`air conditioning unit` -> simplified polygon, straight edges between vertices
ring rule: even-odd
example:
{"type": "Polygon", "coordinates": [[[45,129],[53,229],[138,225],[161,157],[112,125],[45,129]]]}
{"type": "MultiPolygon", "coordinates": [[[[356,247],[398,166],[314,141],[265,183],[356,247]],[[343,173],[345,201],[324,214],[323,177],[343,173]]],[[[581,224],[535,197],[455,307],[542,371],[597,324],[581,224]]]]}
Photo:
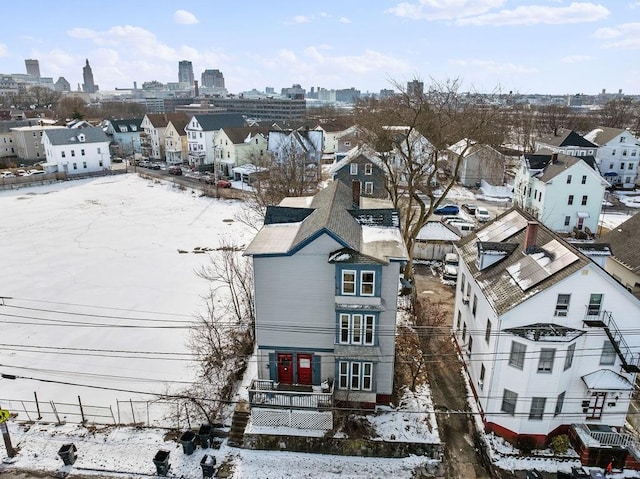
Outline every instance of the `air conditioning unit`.
{"type": "Polygon", "coordinates": [[[467,296],[463,296],[462,300],[463,304],[464,304],[468,305],[469,303],[469,297],[467,296]]]}

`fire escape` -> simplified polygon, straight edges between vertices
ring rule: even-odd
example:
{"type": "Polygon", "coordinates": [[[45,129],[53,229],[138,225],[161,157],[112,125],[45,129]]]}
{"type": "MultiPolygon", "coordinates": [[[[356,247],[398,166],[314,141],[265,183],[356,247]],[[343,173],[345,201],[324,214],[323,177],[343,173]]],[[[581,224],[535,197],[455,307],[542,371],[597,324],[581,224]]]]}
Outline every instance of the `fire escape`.
{"type": "Polygon", "coordinates": [[[640,372],[640,354],[634,354],[626,342],[621,331],[616,324],[611,313],[607,311],[598,312],[596,314],[588,308],[586,316],[584,320],[585,325],[591,327],[599,327],[604,329],[618,356],[622,363],[622,369],[628,373],[636,373],[640,372]]]}

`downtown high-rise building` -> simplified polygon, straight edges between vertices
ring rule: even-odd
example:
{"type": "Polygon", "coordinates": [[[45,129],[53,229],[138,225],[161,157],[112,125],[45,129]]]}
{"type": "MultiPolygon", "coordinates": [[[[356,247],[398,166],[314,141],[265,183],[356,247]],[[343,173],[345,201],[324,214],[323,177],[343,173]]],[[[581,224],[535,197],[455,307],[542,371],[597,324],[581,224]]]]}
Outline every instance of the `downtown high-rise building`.
{"type": "Polygon", "coordinates": [[[220,88],[224,89],[225,87],[224,77],[221,71],[217,69],[208,69],[203,71],[201,75],[201,86],[209,88],[220,88]]]}
{"type": "Polygon", "coordinates": [[[96,93],[98,90],[98,86],[94,82],[92,70],[90,65],[88,59],[86,59],[86,63],[83,69],[83,80],[84,82],[82,86],[82,91],[86,93],[96,93]]]}
{"type": "Polygon", "coordinates": [[[36,78],[40,78],[41,76],[39,66],[39,61],[36,59],[25,59],[25,65],[27,74],[36,78]]]}
{"type": "Polygon", "coordinates": [[[179,62],[178,79],[179,84],[187,84],[191,87],[194,83],[194,79],[193,66],[191,61],[184,60],[179,62]]]}

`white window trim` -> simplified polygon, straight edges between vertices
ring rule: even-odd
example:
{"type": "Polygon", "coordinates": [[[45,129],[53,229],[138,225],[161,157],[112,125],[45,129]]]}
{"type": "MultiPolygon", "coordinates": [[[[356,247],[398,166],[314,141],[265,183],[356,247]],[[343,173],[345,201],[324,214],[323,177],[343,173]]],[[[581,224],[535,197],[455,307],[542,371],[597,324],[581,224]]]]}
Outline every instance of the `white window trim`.
{"type": "Polygon", "coordinates": [[[339,320],[339,344],[346,344],[371,346],[375,345],[376,333],[376,315],[356,313],[352,314],[346,313],[340,313],[339,320]],[[346,341],[342,335],[345,331],[346,324],[346,341]],[[370,332],[370,339],[367,341],[367,332],[370,332]]]}
{"type": "Polygon", "coordinates": [[[362,270],[359,277],[360,281],[359,290],[361,296],[375,296],[375,271],[366,270],[362,270]],[[373,278],[371,282],[365,282],[363,278],[365,274],[372,274],[373,278]],[[364,293],[364,287],[365,283],[367,285],[371,284],[371,293],[364,293]]]}
{"type": "Polygon", "coordinates": [[[345,390],[352,390],[373,391],[373,362],[347,361],[339,361],[338,366],[338,389],[345,390]],[[368,379],[369,387],[364,387],[365,379],[368,379]],[[353,380],[356,379],[355,388],[353,380]],[[369,373],[365,373],[366,369],[368,369],[369,373]]]}
{"type": "Polygon", "coordinates": [[[351,163],[350,166],[350,175],[357,175],[358,173],[358,164],[356,163],[351,163]]]}
{"type": "Polygon", "coordinates": [[[346,295],[355,296],[357,291],[356,287],[356,283],[357,273],[355,270],[342,270],[341,275],[341,295],[346,295]],[[345,283],[347,283],[345,280],[345,274],[353,274],[353,281],[347,282],[353,284],[353,292],[345,292],[345,283]]]}

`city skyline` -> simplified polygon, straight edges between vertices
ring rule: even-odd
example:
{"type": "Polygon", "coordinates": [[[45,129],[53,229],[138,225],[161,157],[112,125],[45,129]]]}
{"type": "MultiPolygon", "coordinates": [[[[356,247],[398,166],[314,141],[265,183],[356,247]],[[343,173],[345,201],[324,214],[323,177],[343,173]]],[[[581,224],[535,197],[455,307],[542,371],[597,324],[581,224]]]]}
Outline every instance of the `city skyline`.
{"type": "Polygon", "coordinates": [[[7,23],[0,45],[1,73],[23,73],[26,59],[38,59],[43,77],[65,77],[72,86],[82,83],[82,68],[88,58],[101,91],[132,87],[135,81],[139,88],[144,81],[178,82],[178,61],[192,61],[195,80],[204,70],[215,69],[222,71],[229,93],[272,87],[277,91],[297,83],[309,92],[311,87],[333,89],[354,87],[363,91],[377,92],[419,77],[424,83],[459,78],[465,91],[563,94],[611,92],[640,93],[640,64],[635,60],[640,49],[640,0],[590,2],[586,1],[542,0],[521,1],[509,0],[378,0],[357,6],[329,0],[313,5],[286,3],[265,9],[259,2],[214,5],[201,0],[185,0],[180,7],[160,5],[152,7],[116,0],[105,5],[84,5],[80,16],[76,6],[64,3],[49,9],[50,3],[38,0],[28,4],[16,4],[12,19],[29,18],[29,35],[19,22],[7,23]],[[32,16],[34,7],[48,14],[32,16]]]}

